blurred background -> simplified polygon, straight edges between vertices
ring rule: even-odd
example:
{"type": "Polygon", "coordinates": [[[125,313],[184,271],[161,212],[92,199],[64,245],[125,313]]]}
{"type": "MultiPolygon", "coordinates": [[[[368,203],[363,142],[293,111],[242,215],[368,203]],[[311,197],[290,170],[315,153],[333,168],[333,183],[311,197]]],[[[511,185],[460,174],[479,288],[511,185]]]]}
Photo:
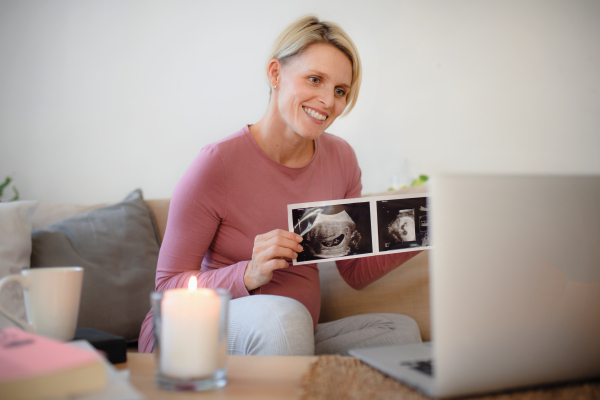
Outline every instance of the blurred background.
{"type": "Polygon", "coordinates": [[[146,199],[170,197],[177,181],[202,147],[261,119],[268,102],[268,86],[263,68],[273,39],[293,20],[308,12],[341,25],[355,41],[363,61],[364,77],[358,104],[348,116],[337,120],[328,131],[345,139],[355,148],[363,174],[363,194],[408,184],[419,175],[447,171],[534,173],[600,173],[600,0],[449,1],[403,0],[202,1],[62,0],[44,1],[0,0],[0,179],[11,176],[23,199],[87,204],[118,201],[135,188],[142,187],[146,199]]]}

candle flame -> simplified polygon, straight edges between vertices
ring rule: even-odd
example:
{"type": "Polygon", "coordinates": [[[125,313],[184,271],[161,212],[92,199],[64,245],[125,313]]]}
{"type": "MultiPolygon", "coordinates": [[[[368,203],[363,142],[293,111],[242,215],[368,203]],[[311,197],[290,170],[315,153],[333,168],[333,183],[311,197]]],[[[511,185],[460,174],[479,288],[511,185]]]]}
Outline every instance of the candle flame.
{"type": "Polygon", "coordinates": [[[188,288],[190,291],[195,290],[196,290],[197,286],[197,280],[196,276],[192,275],[190,279],[188,284],[188,288]]]}

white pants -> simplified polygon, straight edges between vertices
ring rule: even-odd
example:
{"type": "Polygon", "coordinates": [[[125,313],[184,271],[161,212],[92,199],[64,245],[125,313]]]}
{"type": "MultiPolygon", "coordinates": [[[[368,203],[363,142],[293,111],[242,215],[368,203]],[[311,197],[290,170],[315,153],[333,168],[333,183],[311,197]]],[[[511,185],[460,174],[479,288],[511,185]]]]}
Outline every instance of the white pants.
{"type": "Polygon", "coordinates": [[[231,300],[229,310],[228,353],[236,355],[295,355],[334,354],[347,355],[348,350],[353,348],[372,347],[421,342],[419,327],[413,319],[404,315],[385,313],[357,315],[321,324],[314,331],[312,318],[306,307],[296,300],[287,297],[268,295],[256,295],[231,300]]]}

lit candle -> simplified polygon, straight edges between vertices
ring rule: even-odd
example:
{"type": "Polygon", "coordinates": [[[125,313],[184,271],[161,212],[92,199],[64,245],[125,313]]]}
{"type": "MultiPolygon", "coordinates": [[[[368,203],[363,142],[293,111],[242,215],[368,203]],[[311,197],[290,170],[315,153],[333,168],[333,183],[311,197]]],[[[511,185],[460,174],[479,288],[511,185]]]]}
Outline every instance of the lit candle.
{"type": "Polygon", "coordinates": [[[217,294],[212,289],[197,289],[197,277],[191,276],[187,289],[172,289],[164,292],[161,308],[162,323],[161,328],[160,370],[164,375],[179,379],[189,379],[210,376],[221,366],[223,356],[219,347],[219,315],[221,303],[217,294]]]}

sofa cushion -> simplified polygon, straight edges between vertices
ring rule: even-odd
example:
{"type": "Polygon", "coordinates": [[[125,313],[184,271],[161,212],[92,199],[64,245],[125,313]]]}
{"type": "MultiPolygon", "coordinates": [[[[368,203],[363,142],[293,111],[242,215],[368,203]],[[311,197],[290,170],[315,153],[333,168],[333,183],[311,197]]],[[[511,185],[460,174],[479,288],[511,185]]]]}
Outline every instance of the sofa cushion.
{"type": "Polygon", "coordinates": [[[57,222],[82,214],[91,210],[109,205],[108,203],[102,203],[91,205],[80,205],[57,203],[50,203],[40,202],[33,215],[32,220],[32,229],[42,229],[57,222]]]}
{"type": "MultiPolygon", "coordinates": [[[[102,203],[91,205],[80,205],[60,203],[48,203],[40,202],[33,215],[32,219],[33,225],[33,229],[42,229],[56,222],[82,214],[91,210],[109,205],[108,203],[102,203]]],[[[161,242],[165,233],[169,207],[170,203],[170,199],[158,199],[144,200],[152,211],[161,242]]]]}
{"type": "Polygon", "coordinates": [[[146,204],[150,207],[154,216],[161,243],[165,233],[170,203],[170,199],[154,199],[152,200],[146,200],[146,204]]]}
{"type": "MultiPolygon", "coordinates": [[[[30,266],[31,245],[32,215],[38,204],[36,201],[20,201],[18,202],[0,203],[0,279],[8,275],[17,274],[22,270],[30,266]]],[[[19,284],[11,281],[0,294],[0,300],[7,311],[24,320],[26,315],[22,290],[19,284]]],[[[15,325],[4,316],[0,315],[0,330],[15,325]]]]}
{"type": "Polygon", "coordinates": [[[159,250],[159,241],[157,228],[151,211],[143,199],[141,190],[137,189],[119,203],[91,210],[82,214],[53,224],[43,229],[34,229],[32,233],[33,245],[31,260],[31,267],[57,266],[82,266],[84,270],[83,284],[80,308],[77,326],[91,328],[121,336],[130,341],[137,340],[142,322],[149,309],[149,295],[154,289],[154,280],[159,250]]]}

